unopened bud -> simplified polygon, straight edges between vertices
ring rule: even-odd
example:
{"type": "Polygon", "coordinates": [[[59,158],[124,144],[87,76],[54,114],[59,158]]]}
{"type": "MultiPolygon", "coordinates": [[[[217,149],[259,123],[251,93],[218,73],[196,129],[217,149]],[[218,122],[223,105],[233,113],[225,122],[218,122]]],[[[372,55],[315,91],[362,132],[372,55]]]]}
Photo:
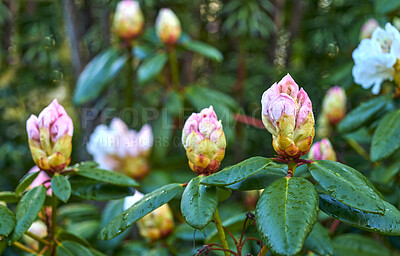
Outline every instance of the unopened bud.
{"type": "Polygon", "coordinates": [[[345,117],[346,113],[346,103],[347,105],[346,95],[345,91],[340,87],[339,86],[335,86],[328,90],[323,100],[323,104],[322,109],[324,115],[331,125],[336,125],[345,117]]]}
{"type": "Polygon", "coordinates": [[[283,158],[298,158],[305,154],[309,151],[315,133],[314,126],[314,119],[311,101],[306,92],[302,89],[299,90],[298,86],[288,73],[280,82],[274,84],[263,94],[261,102],[262,104],[262,120],[266,128],[273,135],[273,146],[276,152],[283,158]]]}
{"type": "Polygon", "coordinates": [[[128,0],[124,0],[119,2],[117,6],[113,22],[113,29],[116,34],[122,39],[126,40],[130,40],[136,38],[142,32],[144,24],[144,19],[143,14],[137,1],[128,0]]]}
{"type": "Polygon", "coordinates": [[[374,19],[370,19],[364,23],[361,29],[360,37],[361,41],[362,39],[371,38],[373,32],[378,26],[379,28],[379,23],[374,19]]]}
{"type": "Polygon", "coordinates": [[[330,142],[327,138],[325,138],[320,141],[313,144],[310,150],[308,157],[313,160],[327,160],[336,161],[336,154],[330,142]]]}
{"type": "Polygon", "coordinates": [[[198,175],[202,174],[209,175],[217,171],[218,171],[221,162],[225,156],[226,140],[222,127],[221,121],[218,121],[216,114],[214,111],[212,105],[208,108],[204,108],[200,113],[193,113],[186,121],[182,133],[182,143],[186,150],[186,153],[189,160],[189,166],[198,175]]]}
{"type": "Polygon", "coordinates": [[[72,147],[73,124],[71,119],[63,107],[62,107],[55,98],[52,103],[44,109],[41,112],[38,117],[32,115],[27,121],[27,131],[29,140],[29,144],[33,159],[37,166],[42,170],[54,172],[62,171],[70,162],[71,158],[70,158],[72,147]]]}
{"type": "Polygon", "coordinates": [[[181,24],[178,18],[172,10],[168,8],[162,8],[159,13],[156,20],[156,31],[159,38],[164,44],[170,45],[174,45],[178,40],[181,34],[181,24]]]}

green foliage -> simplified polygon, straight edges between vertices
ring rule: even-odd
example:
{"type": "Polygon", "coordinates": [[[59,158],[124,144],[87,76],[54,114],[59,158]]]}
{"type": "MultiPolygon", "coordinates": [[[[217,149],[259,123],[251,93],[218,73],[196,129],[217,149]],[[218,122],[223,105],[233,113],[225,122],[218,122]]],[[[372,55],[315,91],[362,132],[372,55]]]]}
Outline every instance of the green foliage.
{"type": "Polygon", "coordinates": [[[316,222],[311,232],[305,241],[304,246],[306,248],[318,255],[332,255],[333,251],[333,244],[330,237],[329,236],[328,230],[323,227],[319,222],[316,222]]]}
{"type": "Polygon", "coordinates": [[[2,205],[0,205],[0,236],[7,236],[11,233],[14,228],[16,221],[16,219],[12,211],[11,211],[6,207],[2,205]]]}
{"type": "Polygon", "coordinates": [[[386,256],[390,255],[390,253],[387,248],[386,248],[374,240],[370,238],[355,234],[344,234],[338,236],[333,240],[334,250],[334,256],[343,256],[347,255],[362,256],[386,256]]]}
{"type": "Polygon", "coordinates": [[[166,52],[162,52],[156,54],[150,58],[146,59],[140,66],[138,69],[138,82],[140,83],[144,83],[149,81],[153,78],[160,74],[164,67],[168,59],[168,54],[164,53],[166,52]]]}
{"type": "Polygon", "coordinates": [[[51,180],[51,184],[52,192],[61,200],[66,203],[68,200],[71,194],[71,186],[68,180],[65,176],[59,174],[55,174],[52,178],[51,180]]]}
{"type": "Polygon", "coordinates": [[[36,172],[35,172],[28,174],[22,178],[22,179],[18,185],[15,190],[15,194],[19,196],[21,196],[24,191],[25,193],[25,191],[37,176],[39,175],[40,171],[36,172]]]}
{"type": "Polygon", "coordinates": [[[189,40],[185,42],[181,45],[187,50],[192,51],[200,54],[212,60],[217,62],[221,62],[223,60],[223,56],[221,52],[217,49],[214,47],[208,44],[199,41],[189,40]]]}

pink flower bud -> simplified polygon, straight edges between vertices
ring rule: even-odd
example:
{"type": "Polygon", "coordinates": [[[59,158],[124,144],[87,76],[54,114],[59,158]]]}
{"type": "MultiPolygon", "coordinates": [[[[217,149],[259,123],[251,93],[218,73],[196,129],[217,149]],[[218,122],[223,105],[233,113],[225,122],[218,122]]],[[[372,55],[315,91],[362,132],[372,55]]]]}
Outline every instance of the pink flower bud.
{"type": "Polygon", "coordinates": [[[313,160],[327,160],[336,161],[336,154],[329,140],[325,138],[320,141],[313,144],[310,150],[308,157],[313,160]]]}
{"type": "MultiPolygon", "coordinates": [[[[158,240],[166,238],[172,232],[174,228],[174,224],[172,212],[168,204],[165,204],[160,207],[145,216],[137,221],[139,232],[142,237],[154,242],[158,240]]],[[[144,196],[144,195],[137,191],[136,191],[134,195],[124,199],[124,210],[126,210],[132,206],[144,196]]]]}
{"type": "Polygon", "coordinates": [[[58,102],[55,98],[52,103],[44,109],[41,112],[38,117],[32,115],[27,121],[27,129],[29,144],[34,162],[41,170],[52,171],[62,171],[70,162],[70,158],[72,147],[73,124],[71,119],[63,107],[58,102]]]}
{"type": "Polygon", "coordinates": [[[174,45],[178,40],[181,34],[181,24],[178,18],[172,10],[168,8],[162,8],[159,13],[156,20],[156,31],[159,38],[164,44],[170,45],[174,45]]]}
{"type": "Polygon", "coordinates": [[[262,119],[264,124],[267,129],[273,136],[273,146],[276,152],[281,156],[285,158],[298,158],[308,152],[314,136],[314,118],[312,110],[312,104],[306,92],[302,89],[299,90],[298,86],[288,73],[280,82],[272,85],[263,95],[261,100],[262,106],[262,119]]]}
{"type": "Polygon", "coordinates": [[[149,173],[150,169],[148,158],[153,142],[153,136],[151,127],[148,125],[144,125],[139,132],[129,129],[125,123],[120,118],[114,118],[111,122],[110,127],[103,125],[97,126],[90,138],[87,147],[88,152],[92,155],[94,159],[100,166],[100,168],[121,172],[135,179],[142,179],[149,173]]]}
{"type": "Polygon", "coordinates": [[[360,38],[363,39],[371,38],[373,32],[378,26],[379,28],[379,23],[374,19],[370,19],[364,23],[361,29],[360,38]]]}
{"type": "Polygon", "coordinates": [[[216,114],[214,111],[212,105],[208,108],[204,108],[200,113],[193,113],[187,120],[184,125],[182,133],[182,143],[186,150],[190,168],[198,175],[202,174],[209,175],[215,172],[219,169],[220,164],[223,159],[225,154],[226,140],[222,127],[221,121],[218,121],[216,114]]]}
{"type": "Polygon", "coordinates": [[[126,40],[130,40],[135,38],[140,35],[143,29],[144,23],[144,18],[138,2],[130,0],[124,0],[118,3],[114,17],[113,24],[113,30],[121,39],[126,40]]]}
{"type": "Polygon", "coordinates": [[[31,189],[38,186],[43,185],[46,187],[47,191],[47,195],[51,196],[52,192],[50,180],[51,180],[49,176],[45,171],[41,171],[36,165],[29,170],[28,174],[36,172],[40,172],[38,176],[35,179],[28,187],[28,189],[31,189]]]}
{"type": "Polygon", "coordinates": [[[335,86],[328,90],[328,91],[324,98],[323,103],[322,109],[323,113],[331,125],[336,125],[345,117],[346,113],[346,103],[347,103],[345,91],[340,87],[339,86],[335,86]]]}

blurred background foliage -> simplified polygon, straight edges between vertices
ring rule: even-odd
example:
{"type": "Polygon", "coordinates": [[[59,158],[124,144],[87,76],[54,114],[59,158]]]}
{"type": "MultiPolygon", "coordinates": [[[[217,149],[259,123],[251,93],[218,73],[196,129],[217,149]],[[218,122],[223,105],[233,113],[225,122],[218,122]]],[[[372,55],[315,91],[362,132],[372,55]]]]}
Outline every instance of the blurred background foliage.
{"type": "MultiPolygon", "coordinates": [[[[361,25],[370,18],[376,19],[381,26],[390,21],[399,28],[400,2],[393,0],[315,0],[311,1],[261,0],[153,0],[139,1],[146,21],[145,30],[135,50],[135,68],[163,51],[154,39],[154,22],[159,9],[163,7],[171,8],[181,20],[184,33],[181,39],[189,38],[212,45],[222,53],[224,59],[218,62],[192,51],[186,51],[182,46],[177,48],[181,88],[185,93],[175,95],[167,88],[171,85],[160,76],[140,83],[135,89],[136,99],[131,106],[119,98],[125,88],[126,76],[119,75],[107,82],[105,88],[93,88],[100,91],[96,97],[78,105],[73,103],[78,79],[87,64],[99,54],[113,46],[119,48],[117,39],[110,29],[112,15],[118,0],[1,0],[0,8],[0,190],[13,190],[21,177],[34,165],[28,147],[25,123],[31,113],[36,115],[55,97],[64,105],[74,121],[75,129],[73,143],[73,163],[90,159],[84,146],[95,126],[116,116],[126,120],[129,127],[137,130],[145,123],[151,123],[156,137],[152,160],[152,174],[142,183],[145,193],[169,182],[184,182],[194,175],[187,166],[185,153],[180,142],[181,128],[188,114],[213,103],[218,115],[223,117],[228,143],[226,157],[222,164],[227,166],[252,156],[275,156],[271,143],[271,136],[266,130],[236,122],[232,114],[237,113],[260,119],[261,115],[260,99],[263,92],[287,73],[291,74],[297,83],[307,91],[313,103],[314,116],[318,117],[322,100],[326,90],[335,85],[343,87],[347,93],[349,111],[371,96],[370,92],[353,83],[351,71],[353,66],[352,53],[359,43],[361,25]],[[121,116],[122,110],[132,106],[138,113],[132,117],[121,116]],[[162,107],[169,113],[162,116],[162,107]],[[184,115],[180,115],[180,109],[184,109],[184,115]],[[148,111],[152,108],[160,112],[148,111]]],[[[337,136],[333,140],[339,160],[361,170],[373,167],[345,143],[344,138],[337,136]]],[[[167,70],[161,65],[161,73],[168,77],[167,70]]],[[[98,219],[92,228],[97,229],[100,224],[98,219]]],[[[395,240],[394,244],[400,245],[400,241],[395,240]]],[[[367,146],[369,141],[364,137],[367,146]]]]}

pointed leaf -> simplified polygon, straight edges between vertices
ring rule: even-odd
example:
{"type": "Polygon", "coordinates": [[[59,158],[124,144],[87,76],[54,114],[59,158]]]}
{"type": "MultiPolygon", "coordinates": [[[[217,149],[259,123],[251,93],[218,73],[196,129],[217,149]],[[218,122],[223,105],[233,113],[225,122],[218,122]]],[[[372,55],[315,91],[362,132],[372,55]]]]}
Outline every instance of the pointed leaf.
{"type": "Polygon", "coordinates": [[[318,221],[314,226],[310,234],[307,238],[303,246],[318,255],[323,256],[328,255],[332,255],[333,251],[333,247],[331,239],[329,236],[329,234],[328,230],[323,227],[318,221]]]}
{"type": "Polygon", "coordinates": [[[65,241],[61,243],[61,244],[57,246],[57,251],[56,249],[57,255],[62,256],[66,255],[67,256],[74,255],[91,256],[93,255],[91,251],[89,249],[82,245],[78,243],[71,241],[65,241]]]}
{"type": "Polygon", "coordinates": [[[386,158],[393,154],[397,150],[400,148],[400,110],[394,111],[384,116],[382,120],[380,121],[378,126],[373,135],[372,139],[370,157],[371,155],[371,161],[375,162],[386,158]]]}
{"type": "Polygon", "coordinates": [[[0,201],[3,201],[7,203],[16,203],[20,200],[19,199],[14,192],[10,191],[4,191],[0,192],[0,201]]]}
{"type": "Polygon", "coordinates": [[[216,48],[215,47],[200,41],[199,41],[190,40],[183,43],[182,46],[188,50],[191,51],[195,52],[204,56],[212,60],[217,62],[221,62],[223,60],[223,56],[221,52],[216,48]]]}
{"type": "Polygon", "coordinates": [[[338,132],[345,133],[357,130],[363,126],[369,124],[378,117],[390,101],[390,98],[386,96],[380,96],[364,103],[359,106],[346,115],[346,117],[339,123],[338,128],[338,132]]]}
{"type": "Polygon", "coordinates": [[[318,211],[318,194],[313,184],[307,180],[299,177],[289,178],[285,177],[277,180],[264,190],[258,202],[256,209],[256,222],[263,241],[270,249],[273,254],[280,255],[296,255],[301,251],[304,242],[311,231],[317,219],[318,211]]]}
{"type": "Polygon", "coordinates": [[[15,194],[19,196],[23,193],[36,178],[39,175],[40,171],[35,172],[29,173],[22,178],[19,183],[16,189],[15,190],[15,194]]]}
{"type": "Polygon", "coordinates": [[[0,204],[0,236],[8,236],[12,231],[13,230],[16,223],[16,219],[12,211],[10,210],[5,206],[0,204]]]}
{"type": "Polygon", "coordinates": [[[211,222],[212,219],[217,208],[218,202],[217,190],[216,187],[209,187],[200,184],[201,179],[205,177],[201,176],[197,176],[190,181],[186,187],[183,193],[181,203],[181,211],[187,223],[191,226],[197,229],[203,230],[206,225],[211,222]]]}
{"type": "Polygon", "coordinates": [[[272,163],[272,159],[268,158],[260,157],[252,157],[237,164],[226,168],[218,172],[206,177],[201,180],[201,184],[207,185],[220,186],[225,186],[233,184],[241,181],[263,170],[268,170],[268,164],[272,163]]]}
{"type": "Polygon", "coordinates": [[[64,176],[56,173],[52,178],[51,181],[51,187],[54,194],[61,200],[66,203],[70,197],[71,193],[71,186],[67,178],[64,176]]]}
{"type": "Polygon", "coordinates": [[[168,59],[168,55],[166,53],[162,52],[163,53],[158,53],[155,55],[146,59],[145,60],[139,67],[137,72],[138,78],[138,82],[141,83],[145,83],[160,74],[164,67],[168,59]]]}
{"type": "Polygon", "coordinates": [[[280,255],[296,255],[301,251],[304,242],[317,220],[318,214],[318,195],[313,184],[307,180],[302,178],[290,178],[284,177],[275,181],[268,187],[264,191],[261,195],[256,208],[256,221],[259,232],[260,231],[262,240],[270,249],[273,254],[280,255]]]}
{"type": "Polygon", "coordinates": [[[113,238],[119,235],[129,227],[135,222],[149,213],[163,205],[167,203],[179,193],[183,190],[182,184],[169,184],[158,189],[146,195],[140,200],[131,207],[115,218],[102,229],[99,235],[100,239],[108,240],[113,238]]]}
{"type": "Polygon", "coordinates": [[[84,238],[77,235],[63,230],[59,230],[56,235],[57,240],[62,242],[65,241],[72,241],[80,244],[86,247],[90,247],[90,243],[84,238]]]}
{"type": "Polygon", "coordinates": [[[391,254],[389,250],[384,246],[372,239],[361,235],[353,234],[344,234],[338,236],[333,239],[334,252],[333,256],[390,256],[391,254]]]}
{"type": "Polygon", "coordinates": [[[383,214],[385,209],[383,202],[379,195],[376,192],[376,190],[368,180],[360,173],[356,170],[350,167],[340,163],[326,160],[320,160],[308,165],[312,176],[327,193],[341,202],[352,207],[363,211],[383,214]]]}
{"type": "Polygon", "coordinates": [[[400,211],[395,207],[389,203],[385,201],[383,201],[385,209],[385,214],[383,215],[365,212],[351,207],[342,203],[336,199],[327,194],[320,194],[320,209],[329,215],[349,225],[354,226],[358,228],[383,234],[388,235],[400,235],[400,211]]]}
{"type": "Polygon", "coordinates": [[[19,239],[28,229],[37,217],[38,214],[43,206],[46,195],[46,188],[42,185],[34,188],[28,191],[22,198],[19,202],[16,209],[15,213],[16,217],[16,224],[13,232],[10,236],[8,243],[11,244],[19,239]]]}
{"type": "Polygon", "coordinates": [[[132,187],[138,187],[139,185],[136,181],[129,177],[120,173],[107,170],[105,170],[97,168],[87,168],[83,166],[79,166],[75,172],[74,173],[80,176],[81,176],[106,183],[112,184],[114,185],[132,187]]]}

